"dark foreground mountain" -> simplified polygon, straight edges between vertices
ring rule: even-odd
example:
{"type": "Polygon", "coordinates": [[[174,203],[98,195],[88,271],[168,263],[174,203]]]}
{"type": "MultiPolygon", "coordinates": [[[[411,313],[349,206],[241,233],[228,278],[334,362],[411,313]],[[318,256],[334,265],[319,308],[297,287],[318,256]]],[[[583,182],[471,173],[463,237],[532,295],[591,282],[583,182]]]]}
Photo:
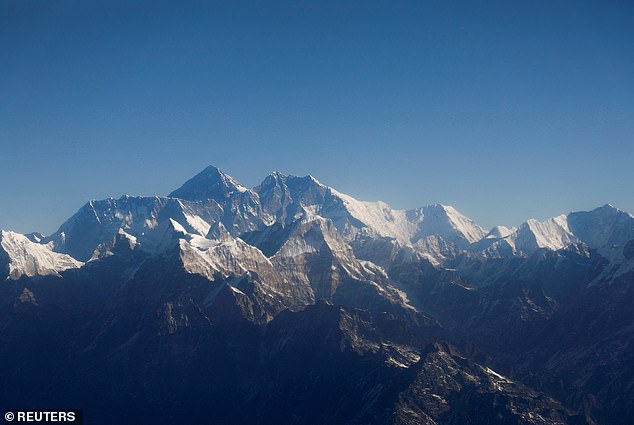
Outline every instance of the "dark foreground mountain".
{"type": "Polygon", "coordinates": [[[313,178],[272,174],[252,190],[211,166],[166,197],[127,197],[88,202],[53,235],[1,233],[0,266],[5,280],[0,287],[0,361],[5,367],[0,379],[0,408],[83,408],[87,423],[339,424],[629,424],[634,412],[634,216],[607,205],[588,212],[572,213],[541,222],[529,220],[517,228],[497,227],[488,232],[450,206],[434,205],[409,211],[394,210],[382,202],[363,202],[340,193],[313,178]]]}

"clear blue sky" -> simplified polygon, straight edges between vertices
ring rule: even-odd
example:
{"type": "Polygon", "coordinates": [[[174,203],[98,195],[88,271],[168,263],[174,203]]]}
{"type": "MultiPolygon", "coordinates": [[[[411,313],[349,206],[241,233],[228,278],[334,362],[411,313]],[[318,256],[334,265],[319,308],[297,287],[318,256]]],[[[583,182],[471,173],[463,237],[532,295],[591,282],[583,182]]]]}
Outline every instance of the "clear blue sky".
{"type": "Polygon", "coordinates": [[[496,224],[515,225],[530,217],[543,218],[572,210],[589,209],[608,202],[634,212],[634,2],[630,1],[324,1],[122,2],[1,0],[0,11],[0,228],[51,233],[86,201],[110,196],[166,194],[209,164],[217,165],[247,186],[255,185],[273,170],[300,175],[312,174],[323,182],[360,199],[381,199],[401,209],[439,202],[451,204],[486,227],[496,224]]]}

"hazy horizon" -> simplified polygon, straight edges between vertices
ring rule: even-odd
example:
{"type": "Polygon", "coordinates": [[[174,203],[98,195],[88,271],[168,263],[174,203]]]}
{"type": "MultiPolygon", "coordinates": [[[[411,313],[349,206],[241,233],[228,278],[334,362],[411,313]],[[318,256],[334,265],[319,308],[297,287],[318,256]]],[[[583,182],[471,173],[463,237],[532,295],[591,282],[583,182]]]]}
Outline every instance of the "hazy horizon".
{"type": "Polygon", "coordinates": [[[515,226],[530,218],[543,219],[571,211],[592,209],[608,203],[634,213],[634,49],[634,4],[627,2],[536,2],[521,5],[498,1],[475,5],[467,1],[378,3],[300,2],[218,2],[184,5],[174,2],[33,2],[7,1],[0,3],[0,94],[0,143],[2,147],[0,229],[50,234],[88,200],[125,195],[165,195],[212,163],[250,188],[274,170],[293,175],[313,175],[325,184],[361,200],[381,200],[401,210],[437,203],[450,204],[485,228],[497,225],[515,226]]]}

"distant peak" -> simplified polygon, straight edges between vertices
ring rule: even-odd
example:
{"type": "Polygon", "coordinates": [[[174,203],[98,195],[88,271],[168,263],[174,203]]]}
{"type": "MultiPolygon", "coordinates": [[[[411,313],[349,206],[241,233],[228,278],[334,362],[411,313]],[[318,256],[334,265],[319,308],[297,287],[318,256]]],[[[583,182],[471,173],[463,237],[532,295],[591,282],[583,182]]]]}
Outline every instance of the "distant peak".
{"type": "Polygon", "coordinates": [[[278,171],[274,171],[268,175],[265,179],[265,180],[277,182],[284,182],[287,178],[288,176],[278,171]]]}
{"type": "Polygon", "coordinates": [[[309,179],[313,182],[319,185],[322,185],[322,183],[317,179],[313,176],[309,174],[307,177],[309,179]]]}
{"type": "Polygon", "coordinates": [[[424,212],[429,213],[439,213],[448,215],[455,214],[460,214],[455,208],[449,205],[437,203],[438,204],[434,204],[428,205],[422,208],[424,212]]]}
{"type": "Polygon", "coordinates": [[[615,211],[621,211],[610,203],[607,203],[602,206],[596,209],[602,210],[615,211]]]}
{"type": "Polygon", "coordinates": [[[425,208],[430,209],[434,209],[447,210],[448,208],[452,208],[448,205],[443,204],[439,203],[435,203],[437,204],[431,204],[424,207],[425,208]]]}
{"type": "Polygon", "coordinates": [[[287,176],[283,174],[278,171],[274,171],[266,176],[264,180],[260,184],[254,188],[254,191],[259,194],[263,191],[269,190],[277,186],[284,186],[287,176]]]}
{"type": "Polygon", "coordinates": [[[327,186],[323,184],[313,176],[309,174],[310,175],[302,176],[304,177],[290,175],[286,177],[287,181],[289,180],[291,181],[300,182],[305,185],[309,186],[313,185],[318,186],[323,188],[327,187],[327,186]]]}
{"type": "Polygon", "coordinates": [[[170,197],[188,200],[205,200],[209,199],[224,200],[236,192],[244,192],[249,190],[231,177],[214,166],[209,166],[186,182],[178,189],[169,194],[170,197]]]}
{"type": "Polygon", "coordinates": [[[208,165],[202,172],[202,173],[210,171],[219,172],[217,173],[222,173],[220,169],[217,167],[213,165],[208,165]]]}
{"type": "Polygon", "coordinates": [[[277,186],[288,187],[293,192],[308,190],[308,189],[316,187],[323,189],[327,188],[327,186],[323,184],[312,175],[299,176],[283,174],[277,171],[274,171],[266,177],[260,185],[254,188],[254,191],[261,194],[261,192],[269,190],[277,186]]]}
{"type": "Polygon", "coordinates": [[[431,235],[436,234],[445,237],[451,238],[457,235],[470,243],[474,243],[485,236],[487,232],[472,220],[461,213],[452,206],[443,204],[432,204],[419,209],[418,216],[422,221],[423,224],[419,236],[431,235]]]}
{"type": "Polygon", "coordinates": [[[492,239],[504,238],[510,235],[516,231],[517,229],[514,227],[509,227],[511,228],[501,225],[499,225],[494,227],[489,231],[485,237],[485,238],[489,239],[494,238],[492,239]]]}
{"type": "Polygon", "coordinates": [[[218,168],[212,165],[210,165],[204,169],[193,178],[201,178],[203,177],[220,179],[232,178],[218,168]]]}
{"type": "Polygon", "coordinates": [[[575,216],[587,214],[597,217],[610,217],[625,216],[634,218],[634,215],[628,211],[622,210],[608,203],[594,209],[590,211],[577,211],[570,213],[570,216],[575,216]]]}

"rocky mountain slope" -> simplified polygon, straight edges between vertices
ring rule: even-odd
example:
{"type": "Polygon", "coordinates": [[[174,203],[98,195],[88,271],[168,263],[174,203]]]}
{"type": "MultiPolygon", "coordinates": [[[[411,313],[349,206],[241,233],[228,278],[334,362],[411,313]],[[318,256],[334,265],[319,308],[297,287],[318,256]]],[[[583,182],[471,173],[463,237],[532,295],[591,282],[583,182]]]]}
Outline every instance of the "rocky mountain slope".
{"type": "Polygon", "coordinates": [[[272,174],[251,190],[216,168],[210,166],[165,197],[129,197],[89,202],[50,236],[0,233],[0,361],[13,366],[1,379],[0,401],[17,404],[82,406],[93,423],[190,423],[197,420],[215,423],[428,423],[625,424],[634,413],[634,318],[630,307],[634,298],[634,216],[608,205],[590,211],[566,214],[541,222],[530,220],[513,229],[499,226],[487,231],[449,205],[433,205],[408,211],[396,210],[382,202],[359,201],[320,183],[316,178],[272,174]],[[126,420],[115,419],[109,405],[130,413],[126,420]]]}

